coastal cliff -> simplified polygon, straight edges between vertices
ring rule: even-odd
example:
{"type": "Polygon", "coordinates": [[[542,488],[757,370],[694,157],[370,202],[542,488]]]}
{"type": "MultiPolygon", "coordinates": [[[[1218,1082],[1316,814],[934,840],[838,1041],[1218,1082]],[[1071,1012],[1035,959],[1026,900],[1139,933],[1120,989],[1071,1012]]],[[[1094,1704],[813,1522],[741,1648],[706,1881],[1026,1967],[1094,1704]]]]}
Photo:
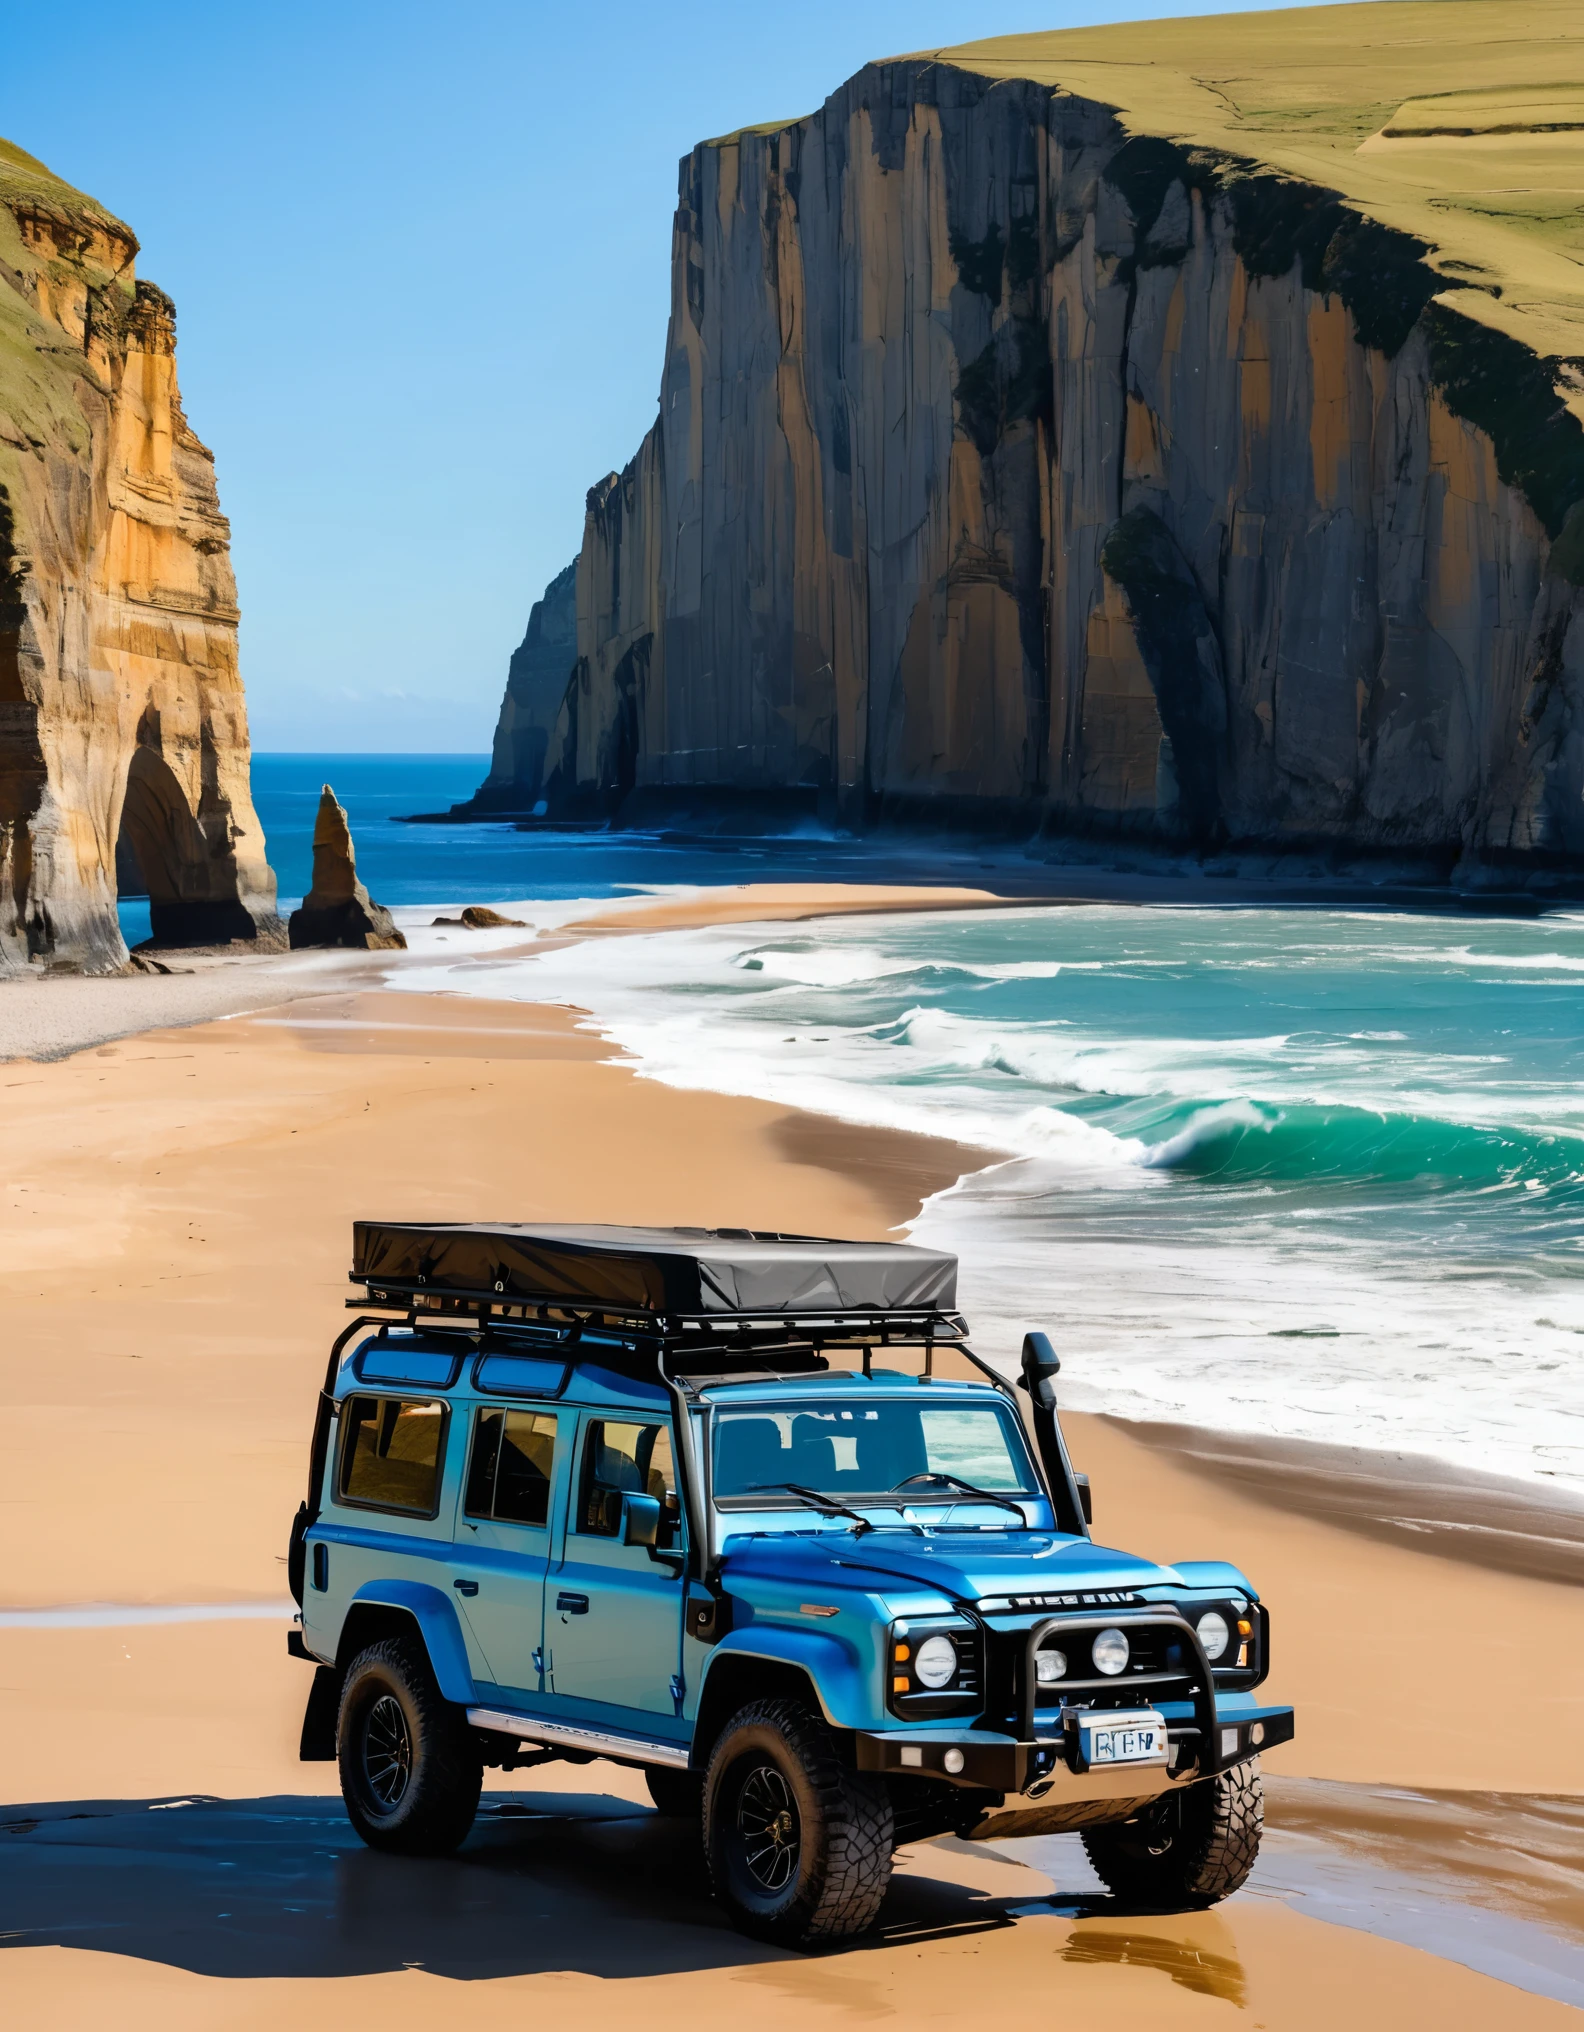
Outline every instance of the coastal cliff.
{"type": "MultiPolygon", "coordinates": [[[[1429,213],[1447,140],[1414,96],[1481,79],[1454,107],[1456,134],[1540,147],[1559,190],[1584,160],[1584,63],[1584,38],[1552,0],[1469,0],[1454,10],[1390,4],[1161,25],[1046,35],[870,65],[808,119],[701,144],[682,162],[659,418],[629,466],[592,489],[576,568],[576,649],[533,789],[553,813],[619,812],[639,823],[725,798],[858,824],[897,820],[1391,855],[1446,872],[1545,867],[1584,855],[1584,427],[1584,298],[1532,219],[1512,228],[1536,271],[1509,272],[1496,201],[1466,188],[1429,213]],[[1228,85],[1216,62],[1236,55],[1254,86],[1228,85]]],[[[509,806],[498,745],[493,792],[509,806]]]]}
{"type": "Polygon", "coordinates": [[[494,738],[491,772],[470,803],[478,814],[503,811],[530,812],[544,800],[548,753],[566,693],[569,672],[577,654],[576,599],[576,560],[556,577],[532,608],[525,636],[510,660],[505,694],[494,738]]]}
{"type": "Polygon", "coordinates": [[[127,227],[19,150],[0,142],[0,973],[31,963],[109,971],[126,962],[116,909],[117,895],[148,895],[155,939],[176,944],[279,937],[274,884],[249,789],[250,748],[238,661],[236,592],[211,455],[186,423],[176,379],[174,306],[154,285],[135,278],[136,239],[127,227]]]}

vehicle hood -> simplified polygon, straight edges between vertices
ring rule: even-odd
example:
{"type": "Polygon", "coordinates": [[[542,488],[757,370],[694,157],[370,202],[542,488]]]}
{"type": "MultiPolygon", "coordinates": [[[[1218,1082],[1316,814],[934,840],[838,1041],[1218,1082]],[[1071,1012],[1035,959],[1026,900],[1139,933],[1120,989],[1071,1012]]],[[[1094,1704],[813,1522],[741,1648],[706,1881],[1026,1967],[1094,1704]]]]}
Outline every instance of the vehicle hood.
{"type": "Polygon", "coordinates": [[[926,1588],[973,1601],[1000,1596],[1035,1596],[1183,1585],[1181,1577],[1171,1568],[1083,1539],[1045,1531],[987,1534],[944,1534],[928,1537],[882,1529],[859,1535],[851,1532],[779,1533],[730,1540],[720,1574],[725,1586],[757,1579],[809,1586],[857,1588],[885,1596],[926,1588]]]}

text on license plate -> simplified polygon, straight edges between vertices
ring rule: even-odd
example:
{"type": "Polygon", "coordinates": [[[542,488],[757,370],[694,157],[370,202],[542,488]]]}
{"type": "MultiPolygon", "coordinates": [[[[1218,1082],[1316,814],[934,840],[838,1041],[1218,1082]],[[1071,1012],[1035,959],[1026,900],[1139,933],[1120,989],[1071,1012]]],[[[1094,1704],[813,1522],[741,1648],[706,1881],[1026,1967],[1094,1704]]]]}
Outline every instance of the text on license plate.
{"type": "Polygon", "coordinates": [[[1163,1731],[1159,1725],[1130,1726],[1096,1729],[1088,1732],[1088,1759],[1091,1764],[1132,1762],[1160,1757],[1163,1749],[1163,1731]]]}

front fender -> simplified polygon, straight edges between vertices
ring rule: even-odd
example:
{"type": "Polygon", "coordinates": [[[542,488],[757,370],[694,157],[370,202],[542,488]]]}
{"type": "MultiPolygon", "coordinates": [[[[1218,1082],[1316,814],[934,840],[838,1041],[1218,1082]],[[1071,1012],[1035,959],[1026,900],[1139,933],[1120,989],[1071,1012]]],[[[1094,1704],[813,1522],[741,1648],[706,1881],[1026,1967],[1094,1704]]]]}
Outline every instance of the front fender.
{"type": "Polygon", "coordinates": [[[349,1619],[359,1605],[379,1605],[408,1611],[415,1618],[443,1697],[453,1703],[468,1704],[476,1695],[454,1602],[437,1588],[418,1582],[389,1579],[365,1583],[357,1592],[348,1608],[349,1619]]]}
{"type": "Polygon", "coordinates": [[[1256,1601],[1260,1596],[1239,1568],[1226,1561],[1208,1560],[1204,1561],[1172,1562],[1172,1569],[1188,1587],[1196,1588],[1215,1588],[1243,1594],[1256,1601]]]}
{"type": "Polygon", "coordinates": [[[756,1621],[744,1629],[730,1633],[712,1648],[701,1688],[701,1703],[707,1699],[711,1679],[729,1659],[758,1659],[799,1668],[808,1675],[826,1719],[834,1727],[845,1729],[873,1728],[876,1722],[872,1684],[874,1662],[834,1633],[786,1628],[756,1621]]]}

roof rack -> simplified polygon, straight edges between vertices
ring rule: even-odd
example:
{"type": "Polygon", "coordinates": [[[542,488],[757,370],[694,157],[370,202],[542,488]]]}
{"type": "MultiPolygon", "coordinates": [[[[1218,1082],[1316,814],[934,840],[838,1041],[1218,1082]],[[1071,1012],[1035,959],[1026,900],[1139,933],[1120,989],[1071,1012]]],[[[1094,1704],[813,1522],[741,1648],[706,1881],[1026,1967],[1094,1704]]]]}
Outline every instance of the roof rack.
{"type": "Polygon", "coordinates": [[[960,1313],[930,1310],[887,1312],[860,1310],[806,1314],[729,1313],[698,1315],[657,1314],[604,1305],[575,1305],[559,1299],[504,1299],[488,1291],[426,1290],[383,1283],[369,1285],[365,1294],[345,1301],[350,1311],[397,1318],[411,1328],[475,1333],[497,1327],[537,1333],[572,1343],[591,1333],[623,1335],[650,1348],[662,1342],[669,1365],[682,1370],[693,1355],[719,1360],[724,1352],[760,1353],[811,1347],[879,1347],[928,1344],[945,1347],[965,1339],[968,1327],[960,1313]]]}

